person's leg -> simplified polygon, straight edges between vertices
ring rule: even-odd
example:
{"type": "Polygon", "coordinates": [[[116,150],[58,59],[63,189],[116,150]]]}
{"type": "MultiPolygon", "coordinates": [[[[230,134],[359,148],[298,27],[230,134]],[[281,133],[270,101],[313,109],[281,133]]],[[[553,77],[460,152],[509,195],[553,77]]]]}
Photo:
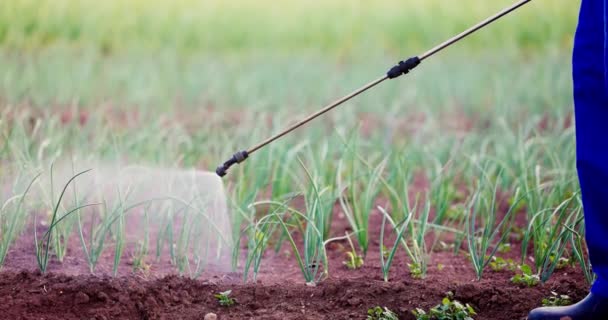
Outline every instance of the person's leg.
{"type": "Polygon", "coordinates": [[[573,58],[573,70],[577,159],[577,167],[583,202],[587,241],[592,267],[598,278],[593,285],[589,296],[575,305],[564,307],[537,308],[528,315],[529,320],[559,320],[563,319],[576,320],[608,319],[608,0],[583,0],[575,38],[573,58]]]}
{"type": "Polygon", "coordinates": [[[587,243],[589,250],[592,267],[598,278],[592,288],[592,293],[608,298],[608,97],[607,93],[608,85],[608,78],[607,51],[608,40],[606,36],[608,20],[608,14],[605,0],[583,0],[578,28],[576,33],[573,60],[573,71],[575,110],[577,154],[577,166],[583,201],[583,207],[585,219],[587,243]]]}

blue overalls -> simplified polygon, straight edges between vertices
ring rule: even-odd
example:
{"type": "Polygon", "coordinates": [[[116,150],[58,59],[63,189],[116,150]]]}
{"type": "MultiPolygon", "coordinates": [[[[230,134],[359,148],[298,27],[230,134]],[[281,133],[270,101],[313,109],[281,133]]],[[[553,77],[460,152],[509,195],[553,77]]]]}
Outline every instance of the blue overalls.
{"type": "Polygon", "coordinates": [[[608,0],[582,0],[579,22],[574,43],[573,66],[574,95],[576,127],[577,166],[582,195],[586,229],[586,235],[592,267],[598,278],[590,290],[595,294],[608,298],[608,0]]]}

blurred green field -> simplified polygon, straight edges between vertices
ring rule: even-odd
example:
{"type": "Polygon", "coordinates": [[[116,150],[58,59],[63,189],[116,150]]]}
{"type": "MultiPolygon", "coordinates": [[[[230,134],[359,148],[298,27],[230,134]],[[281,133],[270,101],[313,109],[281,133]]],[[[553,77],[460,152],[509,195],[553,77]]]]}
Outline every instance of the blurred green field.
{"type": "MultiPolygon", "coordinates": [[[[493,1],[469,0],[456,2],[443,0],[407,1],[384,0],[367,3],[356,1],[286,1],[278,5],[269,0],[232,2],[210,0],[163,1],[15,0],[0,3],[0,99],[13,104],[25,101],[35,106],[77,104],[84,106],[96,105],[108,101],[127,106],[135,104],[166,108],[175,106],[192,107],[209,104],[240,108],[262,103],[264,109],[314,107],[379,75],[400,59],[420,53],[512,3],[508,0],[493,1]]],[[[535,0],[518,11],[435,57],[399,87],[415,85],[425,104],[444,106],[457,98],[474,107],[486,106],[503,94],[485,88],[480,95],[474,90],[492,83],[495,90],[501,81],[507,84],[525,83],[509,65],[522,63],[536,73],[519,68],[529,78],[545,77],[549,87],[537,88],[516,95],[527,101],[518,103],[542,108],[557,101],[561,105],[565,104],[569,73],[569,56],[577,9],[576,1],[535,0]],[[433,82],[445,79],[445,86],[435,87],[433,82]],[[463,81],[454,81],[455,77],[463,77],[463,81]]],[[[390,104],[398,87],[376,90],[373,95],[390,104]]],[[[363,98],[362,105],[373,105],[363,98]]]]}
{"type": "MultiPolygon", "coordinates": [[[[512,3],[512,0],[464,0],[460,1],[442,0],[382,0],[370,2],[356,1],[289,0],[278,3],[270,0],[228,2],[219,0],[157,0],[105,1],[83,0],[13,0],[0,3],[0,46],[17,50],[35,50],[55,46],[65,46],[78,49],[93,49],[107,54],[135,49],[140,52],[169,50],[183,53],[218,52],[284,51],[292,53],[311,51],[341,55],[414,54],[440,41],[512,3]]],[[[578,1],[535,0],[518,13],[468,41],[466,47],[480,49],[496,46],[514,48],[569,47],[573,25],[576,17],[578,1]]]]}

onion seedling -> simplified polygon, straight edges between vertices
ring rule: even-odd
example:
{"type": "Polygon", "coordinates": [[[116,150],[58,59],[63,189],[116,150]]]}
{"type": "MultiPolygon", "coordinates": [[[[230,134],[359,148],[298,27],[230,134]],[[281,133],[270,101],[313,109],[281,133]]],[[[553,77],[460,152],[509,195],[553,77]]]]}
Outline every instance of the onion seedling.
{"type": "MultiPolygon", "coordinates": [[[[246,184],[241,184],[236,186],[236,187],[231,198],[232,212],[234,212],[232,221],[233,235],[233,243],[235,244],[232,251],[232,255],[231,264],[233,271],[236,271],[239,265],[239,260],[241,251],[241,245],[239,245],[242,237],[241,226],[245,225],[247,229],[254,224],[255,216],[255,210],[248,208],[249,204],[254,202],[259,190],[253,190],[249,191],[243,186],[246,184]]],[[[255,231],[249,236],[255,237],[255,231]]]]}
{"type": "MultiPolygon", "coordinates": [[[[325,230],[326,216],[333,208],[333,201],[327,201],[328,196],[330,200],[334,199],[328,187],[322,188],[318,188],[317,181],[299,158],[300,164],[304,170],[310,185],[305,197],[306,209],[307,215],[282,203],[274,201],[262,201],[254,203],[250,206],[270,205],[276,208],[273,211],[256,223],[256,229],[268,229],[265,225],[267,224],[279,226],[280,230],[287,236],[287,240],[291,247],[306,282],[312,286],[328,275],[328,260],[325,246],[327,242],[335,239],[324,240],[323,230],[325,230]],[[292,235],[288,225],[284,219],[284,215],[278,214],[278,209],[283,210],[298,217],[304,224],[302,230],[303,242],[303,249],[299,250],[292,235]]],[[[268,235],[262,235],[261,241],[266,242],[268,235]]],[[[260,256],[264,251],[259,251],[260,256]]]]}
{"type": "Polygon", "coordinates": [[[16,236],[21,230],[27,220],[27,214],[24,205],[25,199],[35,181],[41,174],[37,174],[28,184],[23,193],[11,197],[4,201],[0,209],[0,268],[3,264],[7,253],[16,236]]]}
{"type": "MultiPolygon", "coordinates": [[[[418,219],[412,221],[409,225],[410,229],[409,250],[411,262],[408,266],[410,270],[410,274],[414,278],[422,279],[426,277],[429,260],[430,260],[429,253],[426,242],[426,236],[430,226],[428,220],[430,215],[431,205],[430,200],[426,200],[425,205],[418,219]]],[[[417,203],[411,211],[412,212],[416,212],[417,203]]],[[[409,200],[405,202],[409,208],[409,200]]]]}
{"type": "Polygon", "coordinates": [[[553,272],[557,266],[566,249],[572,234],[566,226],[576,225],[583,219],[582,214],[582,206],[570,208],[572,203],[576,204],[577,195],[575,194],[563,201],[554,210],[544,209],[534,215],[531,220],[526,234],[522,243],[522,246],[527,244],[531,236],[534,237],[534,252],[536,268],[541,271],[541,279],[544,283],[553,272]]]}
{"type": "Polygon", "coordinates": [[[380,260],[384,281],[388,283],[389,276],[389,272],[396,252],[398,247],[404,236],[405,231],[409,225],[412,214],[411,211],[405,220],[397,224],[393,222],[389,214],[382,207],[378,207],[379,211],[382,212],[383,216],[382,223],[380,231],[380,247],[384,249],[384,235],[386,220],[388,219],[393,227],[396,234],[396,238],[390,250],[389,251],[387,247],[387,253],[385,257],[384,251],[380,256],[380,260]]]}
{"type": "Polygon", "coordinates": [[[358,168],[356,156],[356,150],[351,150],[350,167],[348,171],[348,180],[346,181],[343,175],[345,170],[343,158],[338,164],[337,185],[339,191],[346,193],[346,196],[340,196],[339,199],[340,204],[350,224],[357,235],[358,242],[363,252],[364,259],[368,251],[369,239],[369,217],[375,200],[380,191],[379,183],[381,182],[382,174],[389,158],[385,158],[369,172],[363,177],[367,179],[360,178],[358,168]]]}
{"type": "MultiPolygon", "coordinates": [[[[593,284],[596,277],[592,270],[588,252],[585,243],[584,233],[585,229],[584,223],[578,223],[575,228],[567,228],[574,234],[570,239],[570,245],[572,249],[574,259],[578,262],[582,270],[586,280],[589,285],[593,284]]],[[[577,197],[579,204],[581,203],[580,197],[577,197]]]]}
{"type": "MultiPolygon", "coordinates": [[[[310,185],[305,195],[306,214],[289,206],[285,203],[274,201],[261,201],[251,204],[252,207],[263,205],[269,205],[273,210],[267,215],[261,218],[255,225],[255,230],[274,230],[275,226],[286,234],[286,239],[290,246],[307,285],[314,285],[329,275],[326,245],[335,240],[348,239],[350,235],[335,238],[325,239],[323,231],[327,222],[326,217],[333,208],[335,198],[329,187],[319,188],[317,180],[304,165],[302,161],[298,159],[305,173],[310,185]],[[303,237],[303,248],[299,249],[292,235],[292,231],[285,218],[287,214],[296,216],[301,223],[296,224],[303,237]]],[[[261,256],[270,234],[263,234],[258,239],[257,235],[254,241],[261,244],[256,245],[257,255],[261,256]]],[[[245,268],[247,269],[250,264],[249,260],[245,268]]]]}
{"type": "MultiPolygon", "coordinates": [[[[297,210],[290,207],[283,203],[272,201],[261,201],[251,204],[251,206],[270,205],[276,208],[271,213],[261,218],[256,224],[256,229],[266,229],[270,226],[276,225],[287,233],[287,240],[290,245],[303,276],[307,284],[313,285],[320,281],[328,273],[328,263],[325,248],[325,243],[321,241],[322,237],[321,231],[315,226],[314,221],[304,214],[297,210]],[[284,209],[285,211],[298,216],[304,221],[307,227],[304,236],[305,242],[303,250],[299,250],[290,232],[289,226],[286,224],[282,215],[277,212],[284,209]],[[324,272],[319,272],[322,265],[324,268],[324,272]]],[[[269,235],[263,234],[259,234],[258,238],[256,233],[256,243],[262,242],[262,245],[256,245],[255,248],[259,250],[260,260],[263,253],[264,243],[267,243],[269,235]]]]}
{"type": "MultiPolygon", "coordinates": [[[[59,217],[58,214],[61,203],[66,191],[70,184],[72,182],[79,176],[91,171],[90,169],[81,172],[71,177],[64,186],[56,203],[53,210],[51,220],[48,228],[39,242],[38,239],[36,227],[34,229],[34,237],[37,263],[41,272],[45,273],[48,265],[50,244],[52,232],[57,225],[63,220],[79,210],[90,206],[94,206],[99,204],[90,204],[77,206],[77,207],[68,211],[59,217]]],[[[34,215],[34,225],[36,226],[36,215],[34,215]]]]}
{"type": "MultiPolygon", "coordinates": [[[[492,184],[489,177],[487,170],[483,170],[483,176],[481,184],[470,199],[468,206],[468,212],[466,224],[467,233],[467,241],[470,257],[478,280],[481,279],[485,267],[489,264],[501,245],[505,242],[510,230],[509,222],[514,212],[514,206],[512,204],[501,221],[497,222],[497,190],[500,178],[497,178],[491,190],[491,194],[488,195],[486,186],[492,184]]],[[[519,190],[515,190],[515,198],[519,198],[519,190]]]]}
{"type": "MultiPolygon", "coordinates": [[[[257,222],[253,223],[242,232],[247,235],[248,239],[247,243],[248,245],[247,257],[244,265],[243,276],[244,281],[247,281],[250,269],[252,268],[253,276],[253,281],[256,281],[257,275],[262,262],[262,258],[265,252],[271,237],[274,233],[277,227],[279,227],[279,223],[275,221],[276,217],[281,215],[279,212],[284,210],[286,203],[282,203],[278,205],[273,204],[272,211],[266,216],[261,219],[257,222]]],[[[255,203],[251,204],[251,211],[254,211],[255,203]]]]}
{"type": "MultiPolygon", "coordinates": [[[[51,231],[49,240],[53,242],[53,249],[58,260],[62,262],[66,251],[67,251],[68,238],[71,231],[71,227],[72,223],[71,219],[66,218],[64,223],[58,225],[54,228],[51,231]]],[[[50,169],[50,197],[48,206],[53,207],[55,203],[54,187],[55,187],[53,179],[54,175],[53,176],[54,170],[53,171],[54,164],[51,164],[50,169]]],[[[62,204],[61,206],[62,211],[66,211],[62,204]]],[[[77,201],[76,197],[73,201],[77,201]]],[[[79,204],[76,202],[76,207],[79,204]]],[[[60,216],[56,218],[62,218],[60,216]]],[[[62,201],[59,200],[58,203],[62,201]]],[[[72,175],[74,174],[72,171],[72,175]]]]}

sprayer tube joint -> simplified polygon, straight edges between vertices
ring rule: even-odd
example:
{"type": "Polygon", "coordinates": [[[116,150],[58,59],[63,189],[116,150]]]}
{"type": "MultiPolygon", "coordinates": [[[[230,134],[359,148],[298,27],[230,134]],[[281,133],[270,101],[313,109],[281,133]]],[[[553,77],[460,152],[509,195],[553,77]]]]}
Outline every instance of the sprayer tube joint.
{"type": "Polygon", "coordinates": [[[248,158],[248,154],[249,155],[247,151],[241,151],[236,153],[233,156],[225,162],[216,169],[216,173],[218,176],[223,177],[226,175],[227,171],[232,165],[243,162],[244,160],[248,158]]]}
{"type": "Polygon", "coordinates": [[[393,79],[408,73],[420,64],[421,60],[416,56],[417,57],[412,57],[404,61],[401,61],[387,72],[387,76],[389,79],[393,79]]]}

